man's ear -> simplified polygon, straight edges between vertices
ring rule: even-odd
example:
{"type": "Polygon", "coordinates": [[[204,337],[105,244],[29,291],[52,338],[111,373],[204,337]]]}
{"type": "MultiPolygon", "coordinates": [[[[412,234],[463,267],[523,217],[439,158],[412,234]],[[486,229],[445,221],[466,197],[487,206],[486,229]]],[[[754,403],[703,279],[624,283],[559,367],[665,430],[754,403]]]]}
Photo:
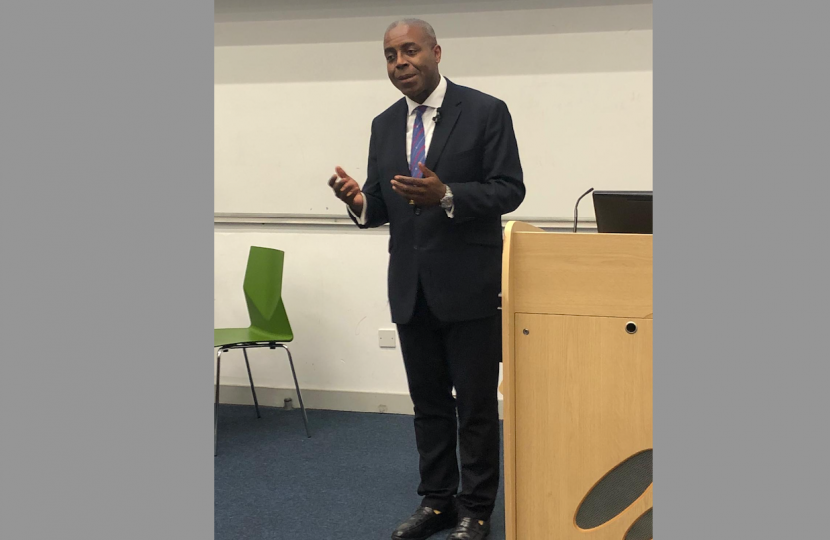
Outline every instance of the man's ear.
{"type": "Polygon", "coordinates": [[[441,51],[441,46],[436,44],[433,49],[433,53],[434,53],[436,59],[436,63],[440,63],[442,49],[441,51]]]}

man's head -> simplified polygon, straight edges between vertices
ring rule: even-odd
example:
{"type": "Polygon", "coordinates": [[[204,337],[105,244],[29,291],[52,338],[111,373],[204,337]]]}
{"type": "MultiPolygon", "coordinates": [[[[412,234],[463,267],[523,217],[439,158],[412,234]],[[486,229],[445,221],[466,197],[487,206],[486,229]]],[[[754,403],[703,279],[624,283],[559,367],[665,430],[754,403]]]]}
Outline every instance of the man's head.
{"type": "Polygon", "coordinates": [[[438,85],[440,78],[438,67],[441,57],[441,48],[438,44],[433,28],[427,22],[417,19],[405,19],[391,23],[384,36],[384,50],[389,78],[392,82],[403,94],[421,104],[438,85]]]}

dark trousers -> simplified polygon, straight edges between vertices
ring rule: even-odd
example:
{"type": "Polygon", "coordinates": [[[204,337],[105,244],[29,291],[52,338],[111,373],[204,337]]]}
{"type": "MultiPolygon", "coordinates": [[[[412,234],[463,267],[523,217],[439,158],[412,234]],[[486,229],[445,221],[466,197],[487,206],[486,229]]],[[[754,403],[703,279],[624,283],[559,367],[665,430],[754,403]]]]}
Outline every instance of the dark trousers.
{"type": "Polygon", "coordinates": [[[422,505],[445,511],[457,504],[460,516],[487,520],[492,513],[499,484],[500,442],[497,393],[501,350],[501,314],[481,319],[449,323],[440,321],[432,315],[420,290],[415,315],[409,323],[398,327],[410,393],[414,405],[416,442],[420,457],[420,483],[417,493],[423,497],[422,505]],[[456,453],[457,443],[460,451],[461,489],[459,494],[459,464],[456,453]],[[451,395],[455,387],[457,398],[451,395]]]}

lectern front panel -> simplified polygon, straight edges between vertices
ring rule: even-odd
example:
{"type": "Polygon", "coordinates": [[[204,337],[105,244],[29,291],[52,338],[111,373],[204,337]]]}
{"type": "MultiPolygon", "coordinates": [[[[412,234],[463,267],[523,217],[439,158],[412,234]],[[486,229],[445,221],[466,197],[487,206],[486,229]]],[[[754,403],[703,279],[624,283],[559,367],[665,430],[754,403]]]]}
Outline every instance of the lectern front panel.
{"type": "Polygon", "coordinates": [[[653,320],[644,318],[638,319],[516,313],[515,321],[515,472],[517,540],[570,539],[595,540],[622,540],[633,526],[652,506],[651,469],[652,429],[652,350],[653,320]]]}

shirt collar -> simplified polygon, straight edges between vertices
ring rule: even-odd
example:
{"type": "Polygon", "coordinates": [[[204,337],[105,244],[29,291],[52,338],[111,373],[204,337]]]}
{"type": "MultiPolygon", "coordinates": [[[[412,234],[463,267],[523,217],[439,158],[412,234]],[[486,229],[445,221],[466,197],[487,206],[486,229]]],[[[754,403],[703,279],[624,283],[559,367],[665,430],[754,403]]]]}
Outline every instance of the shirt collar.
{"type": "Polygon", "coordinates": [[[436,109],[441,107],[444,99],[447,87],[447,81],[442,75],[438,85],[431,95],[425,100],[423,104],[420,104],[405,96],[408,107],[408,114],[411,115],[416,108],[422,105],[436,109]]]}

